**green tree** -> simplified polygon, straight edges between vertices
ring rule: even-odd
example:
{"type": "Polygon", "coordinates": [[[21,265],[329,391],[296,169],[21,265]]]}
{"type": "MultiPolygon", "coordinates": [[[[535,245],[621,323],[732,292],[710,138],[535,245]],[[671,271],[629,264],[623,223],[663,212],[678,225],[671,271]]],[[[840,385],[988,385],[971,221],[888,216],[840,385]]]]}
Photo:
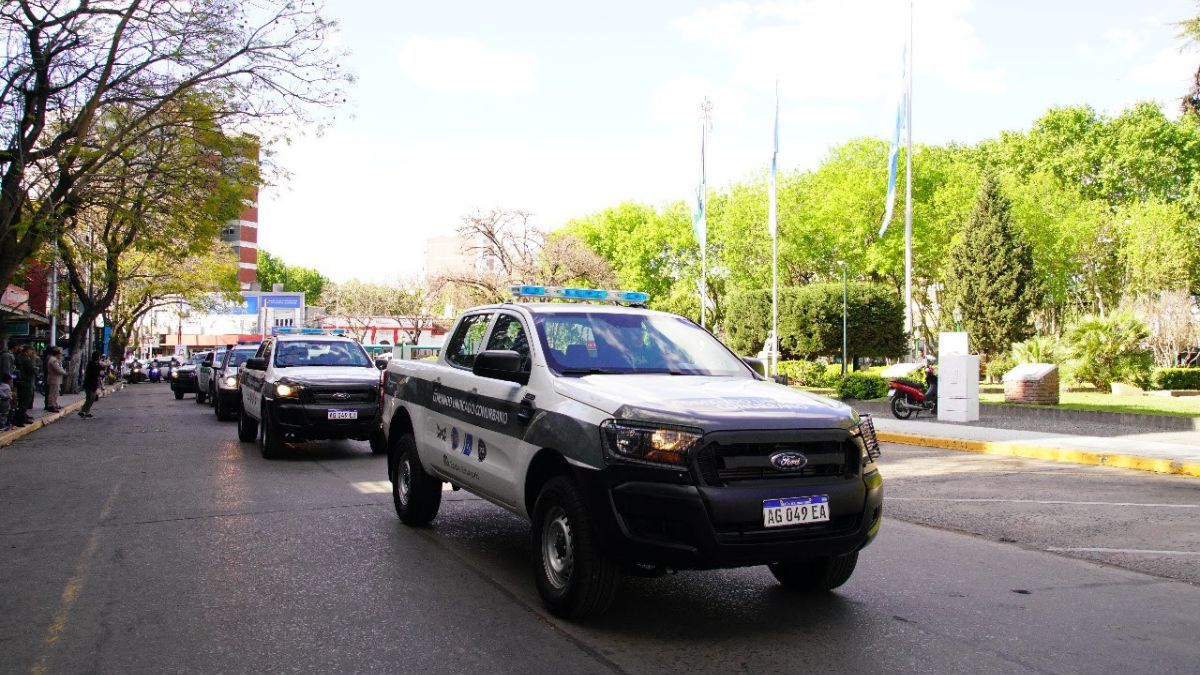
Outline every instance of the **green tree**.
{"type": "MultiPolygon", "coordinates": [[[[80,354],[89,329],[116,300],[122,289],[142,283],[139,263],[147,257],[157,259],[159,272],[175,264],[182,270],[189,259],[208,254],[216,242],[220,226],[238,215],[244,194],[258,181],[257,167],[244,159],[257,144],[253,138],[224,134],[203,97],[193,97],[176,104],[196,108],[188,116],[200,120],[203,109],[211,114],[202,125],[199,121],[182,134],[168,123],[154,131],[136,135],[140,142],[130,143],[83,186],[75,191],[67,224],[57,238],[58,250],[67,272],[67,281],[81,309],[69,335],[69,353],[80,354]]],[[[128,110],[111,107],[96,125],[97,132],[122,133],[128,110]]],[[[64,383],[65,391],[73,391],[79,370],[71,369],[64,383]]],[[[150,117],[146,123],[154,127],[157,118],[150,117]]],[[[174,119],[174,111],[165,113],[168,120],[174,119]]]]}
{"type": "MultiPolygon", "coordinates": [[[[840,356],[842,351],[843,288],[841,283],[822,283],[780,289],[780,355],[786,359],[840,356]]],[[[846,310],[848,351],[851,358],[900,356],[904,351],[906,343],[903,330],[903,306],[896,293],[884,285],[854,283],[848,285],[846,310]]],[[[727,339],[731,347],[744,354],[754,354],[763,348],[770,331],[770,289],[731,293],[727,306],[727,339]]]]}
{"type": "Polygon", "coordinates": [[[269,137],[280,133],[284,123],[307,120],[315,112],[343,101],[341,87],[351,78],[336,64],[340,54],[326,43],[336,25],[321,18],[319,4],[266,0],[250,4],[220,0],[195,0],[182,5],[171,0],[107,0],[103,2],[40,2],[8,0],[0,4],[0,40],[7,48],[0,65],[0,215],[0,279],[8,280],[23,262],[78,222],[76,211],[94,198],[94,183],[106,181],[127,162],[130,149],[150,145],[163,135],[187,136],[195,126],[219,124],[269,137]],[[205,107],[191,104],[203,98],[205,107]]]}
{"type": "Polygon", "coordinates": [[[1032,252],[1029,245],[1011,223],[1009,201],[1001,192],[999,183],[994,175],[986,174],[963,235],[952,248],[946,286],[947,304],[961,309],[964,325],[978,350],[985,355],[996,355],[1007,351],[1012,343],[1025,339],[1031,332],[1029,317],[1041,298],[1034,274],[1032,252]]]}
{"type": "MultiPolygon", "coordinates": [[[[1190,116],[1194,119],[1200,118],[1200,68],[1198,68],[1193,78],[1189,92],[1182,98],[1181,109],[1185,116],[1190,116]]],[[[1178,24],[1180,28],[1180,37],[1185,41],[1185,45],[1193,46],[1200,43],[1200,15],[1183,21],[1178,24]]]]}
{"type": "Polygon", "coordinates": [[[329,279],[320,274],[316,269],[306,267],[289,265],[281,259],[260,248],[257,255],[257,279],[262,290],[269,291],[277,284],[282,284],[284,292],[304,292],[307,305],[317,305],[326,286],[330,283],[329,279]]]}

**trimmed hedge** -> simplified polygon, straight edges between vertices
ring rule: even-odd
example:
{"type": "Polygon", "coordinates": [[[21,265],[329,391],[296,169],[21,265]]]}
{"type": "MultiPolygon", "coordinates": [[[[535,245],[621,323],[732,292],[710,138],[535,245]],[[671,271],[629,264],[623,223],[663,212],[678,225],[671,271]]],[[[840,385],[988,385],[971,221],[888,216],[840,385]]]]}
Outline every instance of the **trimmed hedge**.
{"type": "Polygon", "coordinates": [[[881,376],[860,372],[852,372],[838,382],[836,388],[838,399],[867,400],[880,398],[886,396],[888,388],[885,380],[881,376]]]}
{"type": "Polygon", "coordinates": [[[832,378],[827,374],[827,368],[825,364],[818,362],[797,360],[795,361],[779,361],[778,366],[779,372],[788,376],[789,383],[809,387],[832,387],[836,382],[836,376],[832,378]]]}
{"type": "Polygon", "coordinates": [[[1154,388],[1162,390],[1200,390],[1200,368],[1161,368],[1154,371],[1152,379],[1154,388]]]}

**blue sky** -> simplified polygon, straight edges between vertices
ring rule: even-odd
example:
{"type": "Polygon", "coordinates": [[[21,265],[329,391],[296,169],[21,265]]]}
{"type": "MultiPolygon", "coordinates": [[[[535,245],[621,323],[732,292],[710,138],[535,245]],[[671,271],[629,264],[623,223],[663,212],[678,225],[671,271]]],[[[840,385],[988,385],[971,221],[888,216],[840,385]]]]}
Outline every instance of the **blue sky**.
{"type": "MultiPolygon", "coordinates": [[[[831,147],[860,135],[890,136],[900,78],[901,51],[907,30],[907,3],[878,0],[707,2],[609,0],[581,8],[565,2],[440,2],[327,0],[327,14],[342,23],[338,43],[351,52],[346,64],[357,76],[346,104],[324,136],[305,135],[277,151],[276,160],[292,175],[260,197],[260,243],[289,262],[314,267],[335,279],[396,280],[421,274],[426,237],[448,233],[474,208],[525,208],[546,229],[628,198],[657,204],[690,198],[698,171],[698,106],[706,94],[715,106],[709,160],[710,184],[721,185],[765,170],[770,158],[774,82],[778,77],[781,96],[781,169],[814,167],[831,147]]],[[[970,142],[1027,126],[1050,106],[1084,104],[1113,113],[1138,100],[1160,101],[1172,115],[1200,59],[1200,50],[1181,51],[1173,22],[1200,13],[1196,0],[1113,1],[1052,0],[1028,1],[916,0],[914,14],[914,143],[970,142]]]]}

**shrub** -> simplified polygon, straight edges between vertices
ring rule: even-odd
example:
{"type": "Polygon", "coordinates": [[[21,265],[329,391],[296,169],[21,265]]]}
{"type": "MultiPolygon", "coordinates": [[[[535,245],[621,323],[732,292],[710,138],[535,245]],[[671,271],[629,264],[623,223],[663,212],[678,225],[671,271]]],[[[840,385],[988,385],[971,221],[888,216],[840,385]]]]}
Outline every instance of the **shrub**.
{"type": "Polygon", "coordinates": [[[1049,364],[1060,364],[1062,360],[1061,348],[1056,339],[1050,336],[1043,336],[1039,335],[1022,342],[1014,344],[1012,350],[1012,356],[1016,364],[1044,363],[1049,364]]]}
{"type": "Polygon", "coordinates": [[[1152,379],[1153,388],[1164,390],[1200,390],[1200,368],[1161,368],[1154,371],[1152,379]]]}
{"type": "Polygon", "coordinates": [[[1016,364],[1015,360],[1010,356],[1006,354],[1002,354],[989,360],[986,365],[985,370],[986,375],[991,382],[995,383],[1001,381],[1003,375],[1013,368],[1016,364]]]}
{"type": "Polygon", "coordinates": [[[836,387],[837,395],[840,399],[869,400],[884,397],[887,392],[887,384],[885,380],[877,375],[858,372],[852,372],[838,382],[836,387]]]}
{"type": "Polygon", "coordinates": [[[810,387],[816,387],[829,386],[826,377],[826,367],[823,363],[808,361],[781,361],[778,365],[779,372],[788,376],[790,383],[810,387]]]}
{"type": "Polygon", "coordinates": [[[1130,382],[1141,386],[1148,386],[1153,364],[1152,354],[1142,346],[1149,333],[1145,325],[1128,314],[1119,313],[1101,317],[1093,316],[1085,317],[1070,327],[1066,335],[1072,359],[1069,368],[1072,379],[1093,384],[1098,389],[1106,391],[1114,381],[1130,382]]]}

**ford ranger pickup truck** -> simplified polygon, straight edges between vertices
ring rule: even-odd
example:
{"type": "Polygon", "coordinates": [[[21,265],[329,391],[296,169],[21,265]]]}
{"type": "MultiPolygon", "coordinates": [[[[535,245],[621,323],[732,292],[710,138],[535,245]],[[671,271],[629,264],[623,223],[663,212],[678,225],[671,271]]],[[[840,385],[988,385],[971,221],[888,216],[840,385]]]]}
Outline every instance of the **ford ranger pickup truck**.
{"type": "Polygon", "coordinates": [[[823,592],[845,583],[854,571],[859,553],[879,532],[882,514],[882,479],[875,463],[880,451],[871,420],[839,402],[771,382],[754,368],[762,362],[740,358],[712,335],[685,317],[644,309],[645,293],[520,285],[512,290],[521,301],[472,308],[459,317],[436,361],[392,359],[385,372],[381,423],[395,510],[403,524],[420,527],[437,516],[445,483],[472,493],[529,520],[535,583],[547,609],[566,618],[602,613],[612,601],[622,574],[652,575],[674,570],[766,565],[781,584],[796,591],[823,592]],[[636,306],[559,302],[572,299],[625,302],[636,306]]]}

